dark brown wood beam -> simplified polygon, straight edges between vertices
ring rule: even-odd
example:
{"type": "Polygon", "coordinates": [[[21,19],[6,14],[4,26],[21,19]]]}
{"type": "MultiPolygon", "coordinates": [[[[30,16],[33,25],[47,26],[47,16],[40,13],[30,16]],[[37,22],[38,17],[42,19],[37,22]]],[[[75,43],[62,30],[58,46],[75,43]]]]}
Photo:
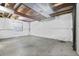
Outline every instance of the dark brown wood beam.
{"type": "MultiPolygon", "coordinates": [[[[38,21],[42,19],[46,19],[46,17],[37,12],[25,5],[24,4],[20,4],[22,5],[19,6],[15,9],[15,13],[27,18],[33,19],[38,21]],[[19,8],[22,7],[20,6],[23,5],[24,7],[24,9],[19,8]],[[20,11],[20,9],[21,9],[21,10],[20,11]]],[[[25,20],[24,19],[24,21],[25,21],[25,20]]]]}
{"type": "Polygon", "coordinates": [[[72,9],[68,9],[70,10],[59,11],[61,12],[56,12],[52,14],[49,15],[53,17],[56,16],[62,15],[65,14],[73,12],[72,11],[72,9]]]}
{"type": "Polygon", "coordinates": [[[21,2],[14,10],[16,11],[22,4],[21,2]]]}
{"type": "Polygon", "coordinates": [[[5,6],[5,3],[1,3],[1,6],[5,6]]]}
{"type": "Polygon", "coordinates": [[[63,8],[70,6],[73,6],[73,3],[63,3],[61,4],[60,4],[56,6],[52,5],[52,9],[55,11],[56,11],[63,8]]]}
{"type": "Polygon", "coordinates": [[[7,3],[10,5],[8,7],[12,9],[13,9],[16,3],[7,3]]]}
{"type": "Polygon", "coordinates": [[[52,3],[51,5],[52,7],[56,7],[65,3],[52,3]]]}
{"type": "Polygon", "coordinates": [[[19,12],[15,11],[14,13],[22,16],[25,17],[33,19],[34,18],[32,18],[29,16],[19,12]]]}
{"type": "Polygon", "coordinates": [[[67,10],[73,9],[73,6],[67,6],[69,7],[62,8],[55,12],[59,12],[67,10]]]}

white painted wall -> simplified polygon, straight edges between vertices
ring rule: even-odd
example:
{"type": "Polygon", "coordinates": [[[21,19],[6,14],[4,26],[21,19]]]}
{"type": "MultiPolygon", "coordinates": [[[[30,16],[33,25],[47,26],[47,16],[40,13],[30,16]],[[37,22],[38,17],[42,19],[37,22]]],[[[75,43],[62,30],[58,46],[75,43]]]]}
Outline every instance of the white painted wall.
{"type": "Polygon", "coordinates": [[[67,14],[59,16],[52,20],[51,18],[51,21],[45,21],[41,22],[37,21],[31,23],[31,35],[33,35],[43,37],[51,38],[65,41],[72,41],[72,17],[71,13],[69,14],[67,14]]]}
{"type": "MultiPolygon", "coordinates": [[[[72,41],[72,15],[71,14],[67,14],[65,15],[59,16],[54,19],[53,19],[50,21],[45,21],[41,22],[37,21],[31,23],[31,28],[30,26],[31,30],[31,33],[29,34],[33,35],[43,37],[55,39],[67,41],[72,41]]],[[[24,22],[16,20],[10,19],[5,19],[7,20],[3,19],[0,18],[0,38],[6,38],[20,36],[28,35],[29,33],[29,26],[28,22],[24,22]],[[8,21],[11,21],[16,23],[19,22],[23,23],[23,31],[19,31],[5,30],[1,30],[1,28],[6,28],[6,29],[11,27],[11,23],[8,23],[8,21]],[[8,26],[3,26],[6,24],[8,26]]]]}
{"type": "Polygon", "coordinates": [[[77,15],[77,23],[76,21],[77,27],[77,33],[76,31],[77,35],[77,42],[76,40],[77,44],[76,42],[77,46],[77,52],[79,55],[79,2],[77,5],[77,13],[76,11],[77,15]]]}
{"type": "MultiPolygon", "coordinates": [[[[28,35],[29,34],[28,29],[28,22],[24,22],[16,20],[10,19],[5,19],[7,18],[4,19],[0,18],[0,38],[8,38],[12,37],[21,36],[28,35]],[[16,23],[14,25],[14,26],[19,24],[18,23],[19,22],[23,24],[23,31],[19,31],[11,30],[9,29],[13,28],[13,24],[12,26],[13,23],[12,22],[16,23]],[[6,25],[6,26],[5,27],[5,25],[6,25]]],[[[19,26],[20,26],[21,25],[19,25],[19,26]]]]}

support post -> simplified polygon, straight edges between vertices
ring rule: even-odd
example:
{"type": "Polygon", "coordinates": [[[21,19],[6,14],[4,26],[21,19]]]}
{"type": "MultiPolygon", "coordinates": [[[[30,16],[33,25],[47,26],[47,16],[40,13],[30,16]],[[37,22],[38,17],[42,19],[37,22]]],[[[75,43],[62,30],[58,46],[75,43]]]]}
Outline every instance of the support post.
{"type": "Polygon", "coordinates": [[[76,51],[76,3],[74,3],[73,6],[72,16],[73,24],[73,50],[76,51]]]}

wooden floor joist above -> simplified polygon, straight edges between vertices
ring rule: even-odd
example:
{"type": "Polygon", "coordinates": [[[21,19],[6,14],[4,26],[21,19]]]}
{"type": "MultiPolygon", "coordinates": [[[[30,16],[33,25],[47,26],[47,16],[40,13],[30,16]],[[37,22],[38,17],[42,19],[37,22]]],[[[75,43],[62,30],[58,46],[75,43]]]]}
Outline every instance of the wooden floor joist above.
{"type": "MultiPolygon", "coordinates": [[[[45,5],[41,4],[37,3],[39,4],[31,3],[30,2],[28,7],[27,2],[26,4],[20,3],[3,3],[1,4],[0,5],[1,5],[7,8],[9,8],[14,11],[14,13],[27,18],[30,18],[29,21],[38,21],[43,20],[48,18],[48,16],[51,17],[58,16],[69,13],[72,13],[74,3],[47,3],[46,5],[44,4],[45,5]],[[34,19],[35,20],[30,20],[30,19],[34,19]],[[29,7],[30,6],[32,7],[29,7]],[[40,11],[37,11],[38,10],[40,11]],[[49,13],[49,11],[50,11],[50,12],[49,13]]],[[[26,21],[27,21],[27,19],[23,20],[26,21]]]]}
{"type": "Polygon", "coordinates": [[[57,12],[49,15],[51,16],[52,16],[52,17],[61,15],[71,13],[72,11],[72,9],[68,10],[57,12]]]}
{"type": "MultiPolygon", "coordinates": [[[[30,19],[35,19],[32,21],[36,20],[35,21],[37,20],[38,21],[45,19],[46,19],[46,17],[39,13],[34,10],[26,5],[25,5],[22,3],[4,3],[0,4],[0,5],[9,9],[11,9],[15,12],[14,13],[27,18],[31,18],[28,20],[30,21],[30,19]],[[14,6],[18,5],[17,6],[17,7],[14,6]]],[[[26,19],[25,21],[27,21],[26,19]]]]}
{"type": "Polygon", "coordinates": [[[55,7],[55,4],[51,6],[54,6],[52,8],[54,11],[55,12],[49,15],[53,17],[55,16],[59,16],[64,14],[71,13],[73,9],[73,4],[69,3],[64,3],[60,4],[57,4],[55,7]]]}
{"type": "Polygon", "coordinates": [[[45,17],[39,13],[30,8],[29,7],[22,4],[15,10],[15,13],[20,15],[26,17],[37,20],[38,21],[44,19],[46,19],[46,17],[45,17]]]}
{"type": "Polygon", "coordinates": [[[71,6],[74,4],[72,3],[57,3],[53,4],[54,3],[50,4],[50,5],[54,11],[57,11],[61,9],[66,7],[71,6]]]}

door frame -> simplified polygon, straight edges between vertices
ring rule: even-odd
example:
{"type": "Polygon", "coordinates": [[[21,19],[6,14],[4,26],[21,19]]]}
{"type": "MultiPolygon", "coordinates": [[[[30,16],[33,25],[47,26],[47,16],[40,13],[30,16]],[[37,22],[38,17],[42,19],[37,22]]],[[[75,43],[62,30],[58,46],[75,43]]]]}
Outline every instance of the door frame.
{"type": "Polygon", "coordinates": [[[74,3],[73,6],[72,15],[73,27],[72,32],[73,30],[73,50],[76,51],[76,3],[74,3]]]}

